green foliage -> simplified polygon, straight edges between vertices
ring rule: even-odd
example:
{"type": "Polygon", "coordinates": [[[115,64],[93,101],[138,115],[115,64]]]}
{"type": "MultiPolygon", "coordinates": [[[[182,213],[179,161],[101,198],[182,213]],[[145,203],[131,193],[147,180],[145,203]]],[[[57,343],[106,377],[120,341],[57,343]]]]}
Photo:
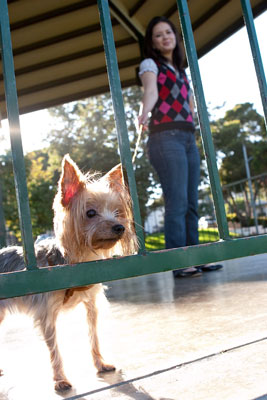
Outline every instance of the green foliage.
{"type": "Polygon", "coordinates": [[[16,198],[13,170],[11,153],[8,152],[4,155],[0,155],[0,183],[2,187],[3,205],[6,225],[10,231],[20,235],[20,230],[18,212],[16,198]]]}
{"type": "Polygon", "coordinates": [[[54,172],[49,161],[49,154],[45,151],[36,151],[38,152],[33,152],[27,155],[27,159],[31,164],[30,172],[28,178],[29,203],[30,203],[33,233],[34,237],[48,230],[53,230],[53,220],[52,205],[56,190],[56,179],[58,174],[54,172]]]}
{"type": "Polygon", "coordinates": [[[267,146],[266,133],[264,129],[264,121],[262,116],[260,116],[250,103],[236,105],[232,110],[227,111],[224,118],[212,122],[211,126],[215,148],[221,159],[220,176],[223,184],[227,184],[241,179],[246,178],[246,173],[242,146],[243,142],[246,146],[248,155],[251,159],[250,163],[251,175],[257,175],[267,170],[267,160],[266,156],[267,146]]]}
{"type": "MultiPolygon", "coordinates": [[[[31,214],[33,233],[34,238],[39,234],[52,229],[53,223],[52,204],[56,188],[56,182],[53,176],[53,170],[49,162],[49,156],[46,150],[29,153],[25,156],[25,160],[29,199],[31,214]]],[[[2,185],[3,197],[3,202],[6,225],[9,231],[16,235],[17,239],[21,240],[20,228],[17,205],[14,181],[11,153],[9,151],[6,155],[0,156],[0,162],[1,166],[0,173],[0,180],[2,185]]]]}
{"type": "MultiPolygon", "coordinates": [[[[148,251],[152,251],[165,249],[165,244],[164,233],[154,233],[156,234],[151,234],[146,236],[145,240],[146,248],[148,251]]],[[[199,232],[199,242],[200,244],[212,242],[219,241],[219,237],[218,230],[215,228],[209,228],[205,229],[200,229],[199,232]]],[[[231,237],[237,237],[238,235],[231,233],[231,237]]]]}
{"type": "Polygon", "coordinates": [[[164,233],[156,233],[154,234],[146,235],[145,240],[146,249],[150,251],[156,250],[160,250],[165,249],[165,244],[164,233]]]}
{"type": "MultiPolygon", "coordinates": [[[[146,249],[150,251],[159,250],[165,249],[165,244],[164,233],[154,233],[156,234],[147,235],[145,239],[146,249]]],[[[218,232],[216,229],[210,228],[208,229],[199,231],[199,239],[200,243],[204,243],[214,241],[218,241],[219,239],[218,232]]]]}

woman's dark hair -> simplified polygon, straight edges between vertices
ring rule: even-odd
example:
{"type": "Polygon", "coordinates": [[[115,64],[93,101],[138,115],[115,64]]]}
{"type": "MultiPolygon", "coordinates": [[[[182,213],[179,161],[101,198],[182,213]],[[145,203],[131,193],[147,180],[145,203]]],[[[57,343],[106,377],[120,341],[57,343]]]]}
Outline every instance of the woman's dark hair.
{"type": "Polygon", "coordinates": [[[166,63],[166,58],[160,54],[160,53],[157,49],[153,49],[153,44],[152,39],[153,29],[158,23],[163,22],[167,23],[170,26],[176,37],[176,46],[173,51],[173,63],[177,68],[180,72],[183,68],[184,60],[184,56],[179,37],[178,32],[174,24],[164,16],[155,16],[149,23],[147,27],[145,36],[144,41],[144,53],[146,58],[151,58],[157,61],[166,63]]]}

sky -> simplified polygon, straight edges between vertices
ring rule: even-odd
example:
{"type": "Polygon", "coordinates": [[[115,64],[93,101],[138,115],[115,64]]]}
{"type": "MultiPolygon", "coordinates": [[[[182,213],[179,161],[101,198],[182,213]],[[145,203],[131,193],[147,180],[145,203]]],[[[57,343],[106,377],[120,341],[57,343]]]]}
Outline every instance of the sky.
{"type": "MultiPolygon", "coordinates": [[[[258,112],[263,116],[263,111],[260,94],[246,28],[242,29],[200,59],[199,65],[206,103],[212,116],[216,118],[223,117],[225,111],[232,108],[237,104],[248,102],[253,103],[258,112]],[[224,107],[216,111],[216,107],[220,107],[224,105],[224,107]]],[[[47,110],[42,110],[20,116],[20,120],[23,148],[25,153],[34,150],[39,149],[43,146],[42,141],[56,123],[49,114],[47,110]]],[[[267,48],[266,44],[267,32],[267,12],[265,12],[255,20],[255,27],[258,39],[265,75],[267,75],[267,48]]],[[[10,148],[7,119],[2,122],[2,129],[6,138],[6,140],[0,144],[0,153],[10,148]]]]}

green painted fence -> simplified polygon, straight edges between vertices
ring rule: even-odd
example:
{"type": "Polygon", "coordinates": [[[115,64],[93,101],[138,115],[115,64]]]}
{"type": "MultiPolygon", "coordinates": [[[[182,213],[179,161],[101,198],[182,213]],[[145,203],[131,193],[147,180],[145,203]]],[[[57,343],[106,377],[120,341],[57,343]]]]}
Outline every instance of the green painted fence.
{"type": "MultiPolygon", "coordinates": [[[[108,2],[107,0],[97,0],[98,5],[111,93],[114,107],[121,161],[126,174],[134,206],[133,210],[137,233],[140,243],[140,249],[139,254],[131,256],[65,266],[37,269],[35,258],[27,190],[19,121],[19,113],[10,34],[7,0],[0,0],[0,25],[1,49],[4,77],[6,100],[9,123],[15,182],[18,204],[25,261],[27,267],[25,271],[0,275],[0,298],[5,298],[72,287],[154,273],[241,257],[264,253],[267,249],[267,235],[260,235],[255,237],[236,239],[230,239],[222,194],[208,117],[190,18],[186,0],[177,0],[183,36],[195,94],[203,144],[207,163],[220,238],[219,242],[183,248],[152,252],[147,252],[145,248],[135,181],[131,158],[117,61],[108,2]]],[[[267,94],[266,83],[249,0],[241,0],[244,17],[247,29],[263,104],[266,123],[267,107],[267,94]]]]}

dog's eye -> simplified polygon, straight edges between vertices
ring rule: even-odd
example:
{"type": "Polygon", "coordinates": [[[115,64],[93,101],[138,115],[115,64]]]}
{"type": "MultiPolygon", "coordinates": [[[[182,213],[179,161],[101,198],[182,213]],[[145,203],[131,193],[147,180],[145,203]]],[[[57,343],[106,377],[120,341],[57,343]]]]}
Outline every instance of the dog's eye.
{"type": "Polygon", "coordinates": [[[119,217],[120,214],[119,210],[115,210],[114,213],[114,217],[119,217]]]}
{"type": "Polygon", "coordinates": [[[96,210],[92,209],[91,209],[87,211],[86,214],[88,218],[92,218],[97,215],[97,214],[96,210]]]}

